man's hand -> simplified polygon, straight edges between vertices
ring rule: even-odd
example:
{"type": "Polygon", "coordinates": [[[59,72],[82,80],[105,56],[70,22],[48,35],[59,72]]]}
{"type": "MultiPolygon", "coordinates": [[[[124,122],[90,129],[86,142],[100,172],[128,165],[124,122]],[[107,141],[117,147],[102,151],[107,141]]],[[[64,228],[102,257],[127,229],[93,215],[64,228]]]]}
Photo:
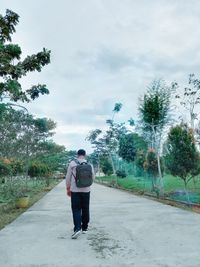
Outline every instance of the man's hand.
{"type": "Polygon", "coordinates": [[[68,187],[66,188],[67,196],[71,197],[71,194],[70,187],[68,187]]]}

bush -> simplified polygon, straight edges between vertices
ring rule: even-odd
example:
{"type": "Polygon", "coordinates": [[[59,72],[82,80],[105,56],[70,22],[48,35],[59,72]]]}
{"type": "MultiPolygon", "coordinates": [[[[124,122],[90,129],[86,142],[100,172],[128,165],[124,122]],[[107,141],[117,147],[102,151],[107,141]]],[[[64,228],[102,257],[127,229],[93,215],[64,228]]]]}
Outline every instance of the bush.
{"type": "Polygon", "coordinates": [[[108,159],[108,158],[105,157],[101,159],[100,164],[102,170],[104,174],[110,176],[112,173],[113,172],[111,163],[110,162],[108,159]]]}
{"type": "Polygon", "coordinates": [[[117,170],[116,173],[117,177],[124,178],[127,176],[125,171],[123,170],[117,170]]]}
{"type": "Polygon", "coordinates": [[[23,169],[23,162],[19,160],[13,159],[12,158],[10,165],[12,170],[12,174],[16,176],[17,175],[22,174],[24,170],[23,169]]]}
{"type": "Polygon", "coordinates": [[[135,175],[136,177],[140,177],[144,176],[144,167],[146,152],[142,150],[138,150],[136,154],[135,161],[135,175]]]}
{"type": "Polygon", "coordinates": [[[146,160],[144,163],[144,168],[149,176],[157,177],[158,175],[158,168],[156,156],[155,151],[153,149],[149,149],[147,153],[146,160]]]}
{"type": "Polygon", "coordinates": [[[5,161],[7,160],[2,160],[1,158],[0,163],[0,177],[6,176],[10,174],[11,174],[11,168],[9,162],[5,161]]]}
{"type": "Polygon", "coordinates": [[[29,167],[28,171],[28,175],[31,177],[44,177],[48,176],[49,172],[49,167],[45,164],[38,161],[32,161],[29,167]]]}

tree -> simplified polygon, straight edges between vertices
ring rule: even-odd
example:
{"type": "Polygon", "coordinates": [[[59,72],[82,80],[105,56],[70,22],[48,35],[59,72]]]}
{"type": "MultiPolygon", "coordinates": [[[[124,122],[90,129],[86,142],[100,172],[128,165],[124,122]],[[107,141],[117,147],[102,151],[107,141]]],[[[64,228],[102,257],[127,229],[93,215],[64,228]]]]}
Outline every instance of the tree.
{"type": "Polygon", "coordinates": [[[110,162],[109,158],[105,156],[103,158],[102,156],[100,162],[101,168],[104,174],[109,176],[111,175],[113,170],[112,169],[112,164],[110,162]]]}
{"type": "Polygon", "coordinates": [[[122,106],[122,103],[115,103],[115,105],[113,111],[112,121],[114,121],[114,118],[116,114],[117,113],[121,110],[122,106]]]}
{"type": "Polygon", "coordinates": [[[134,163],[135,165],[135,176],[144,176],[144,166],[146,159],[146,152],[147,154],[146,150],[137,150],[134,163]]]}
{"type": "Polygon", "coordinates": [[[50,172],[59,171],[63,173],[65,172],[65,168],[68,160],[68,153],[70,153],[66,151],[64,146],[56,144],[50,140],[50,142],[48,139],[43,142],[39,143],[38,147],[37,152],[34,157],[34,160],[38,160],[39,161],[47,166],[50,172]]]}
{"type": "Polygon", "coordinates": [[[0,156],[5,158],[16,159],[21,159],[25,164],[24,172],[26,177],[27,176],[30,159],[42,154],[42,150],[44,150],[44,145],[42,146],[48,139],[50,137],[54,134],[53,130],[55,129],[56,125],[51,119],[43,118],[35,118],[23,110],[16,110],[11,107],[4,104],[0,104],[0,121],[1,125],[0,132],[0,156]]]}
{"type": "Polygon", "coordinates": [[[147,150],[147,145],[143,138],[141,137],[136,133],[129,133],[124,135],[120,138],[119,145],[119,150],[118,152],[120,157],[128,162],[134,162],[135,160],[136,155],[137,151],[146,150],[147,150]]]}
{"type": "Polygon", "coordinates": [[[122,106],[122,104],[120,103],[116,103],[114,107],[113,112],[112,119],[105,120],[108,126],[108,128],[104,133],[101,129],[96,129],[90,132],[86,139],[86,140],[90,141],[94,148],[98,156],[98,170],[100,170],[99,165],[100,167],[100,157],[103,155],[108,155],[109,158],[112,165],[113,172],[114,176],[116,173],[116,169],[114,161],[114,155],[117,155],[118,148],[119,144],[119,140],[123,134],[127,132],[126,128],[123,123],[114,123],[114,120],[115,114],[119,112],[122,106]]]}
{"type": "Polygon", "coordinates": [[[184,92],[182,96],[178,95],[176,95],[176,98],[178,98],[181,100],[180,103],[189,113],[190,121],[190,126],[194,131],[195,127],[195,120],[197,120],[200,113],[199,111],[200,97],[200,79],[195,78],[195,76],[194,74],[190,74],[188,83],[189,87],[185,87],[184,90],[184,92]]]}
{"type": "Polygon", "coordinates": [[[23,127],[24,123],[24,116],[27,114],[22,110],[16,110],[12,108],[12,107],[5,104],[0,103],[0,125],[1,123],[0,132],[0,156],[10,158],[16,157],[20,157],[20,151],[24,143],[20,144],[19,143],[19,139],[23,137],[24,132],[23,127]]]}
{"type": "MultiPolygon", "coordinates": [[[[148,176],[151,180],[152,184],[152,191],[156,192],[157,196],[159,197],[160,192],[159,187],[157,183],[157,178],[159,175],[157,163],[157,157],[154,149],[149,149],[147,152],[145,160],[143,164],[144,164],[144,168],[148,176]]],[[[163,165],[161,160],[161,169],[163,172],[163,165]]]]}
{"type": "Polygon", "coordinates": [[[120,157],[128,162],[134,162],[136,154],[136,148],[135,146],[133,134],[127,134],[120,139],[119,144],[119,150],[118,152],[120,157]]]}
{"type": "MultiPolygon", "coordinates": [[[[95,150],[92,154],[91,152],[87,157],[88,162],[89,162],[93,165],[95,173],[100,170],[98,169],[100,168],[99,163],[99,156],[97,152],[95,150]]],[[[99,171],[99,176],[100,176],[100,172],[99,171]]]]}
{"type": "Polygon", "coordinates": [[[105,134],[103,138],[104,140],[105,146],[111,162],[113,170],[113,174],[116,175],[116,168],[114,163],[113,154],[116,154],[117,150],[118,150],[119,140],[124,131],[126,132],[126,127],[125,129],[123,122],[122,124],[118,124],[114,123],[114,118],[117,113],[121,110],[122,106],[122,104],[120,103],[115,103],[115,105],[113,109],[113,112],[112,119],[109,119],[105,122],[107,123],[109,128],[108,129],[105,134]]]}
{"type": "Polygon", "coordinates": [[[11,43],[12,39],[11,36],[15,31],[15,27],[19,21],[19,15],[10,10],[6,10],[6,15],[4,16],[0,15],[0,75],[1,79],[0,84],[0,101],[4,101],[4,102],[8,99],[14,102],[21,101],[28,102],[37,98],[41,94],[48,94],[49,92],[45,85],[37,84],[39,85],[33,85],[30,89],[23,90],[21,85],[19,79],[26,75],[30,72],[36,71],[40,72],[42,68],[46,65],[50,63],[50,52],[44,48],[41,52],[28,56],[21,60],[22,52],[20,46],[16,44],[11,43]]]}
{"type": "Polygon", "coordinates": [[[161,186],[160,190],[164,191],[163,184],[160,158],[161,150],[161,143],[164,133],[164,129],[170,120],[170,113],[171,109],[170,104],[170,100],[172,93],[175,88],[175,84],[170,87],[166,86],[164,82],[160,80],[155,80],[148,89],[142,100],[140,102],[139,108],[140,122],[143,133],[149,144],[151,148],[155,150],[157,161],[158,170],[161,186]]]}
{"type": "MultiPolygon", "coordinates": [[[[107,120],[106,123],[107,123],[109,127],[107,131],[105,133],[102,139],[103,143],[104,142],[107,153],[109,156],[111,164],[112,164],[113,172],[114,176],[116,174],[116,170],[115,161],[114,161],[117,155],[119,147],[120,140],[127,132],[127,130],[124,123],[114,123],[113,120],[107,120]]],[[[119,158],[116,159],[119,160],[119,158]]]]}
{"type": "Polygon", "coordinates": [[[166,141],[165,163],[168,169],[173,176],[179,177],[184,181],[185,191],[188,183],[192,178],[200,173],[200,156],[195,145],[195,140],[193,130],[186,125],[188,124],[181,124],[171,128],[170,133],[169,131],[167,142],[166,141]]]}
{"type": "Polygon", "coordinates": [[[95,130],[90,131],[87,137],[86,138],[93,146],[95,155],[97,156],[97,167],[98,173],[100,176],[100,157],[105,154],[106,154],[106,149],[104,141],[100,136],[102,133],[103,132],[99,129],[95,129],[95,130]]]}
{"type": "MultiPolygon", "coordinates": [[[[108,128],[104,133],[101,129],[96,129],[90,132],[86,139],[86,140],[90,141],[94,148],[98,156],[98,161],[99,162],[100,162],[100,158],[103,154],[108,156],[112,166],[114,176],[116,173],[116,169],[115,162],[120,159],[116,158],[119,146],[119,141],[122,136],[126,133],[127,133],[127,130],[124,123],[115,123],[114,120],[115,115],[121,110],[122,104],[120,103],[116,103],[113,110],[113,114],[111,119],[106,120],[107,126],[108,124],[108,128]]],[[[99,166],[101,165],[98,162],[98,169],[99,170],[100,170],[99,166]]]]}

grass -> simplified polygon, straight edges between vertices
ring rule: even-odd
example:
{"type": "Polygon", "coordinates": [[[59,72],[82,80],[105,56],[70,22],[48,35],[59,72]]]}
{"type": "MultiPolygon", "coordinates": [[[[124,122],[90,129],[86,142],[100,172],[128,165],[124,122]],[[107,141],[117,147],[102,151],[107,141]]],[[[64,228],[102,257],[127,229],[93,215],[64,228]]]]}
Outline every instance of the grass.
{"type": "Polygon", "coordinates": [[[16,208],[14,199],[12,198],[9,199],[1,198],[0,209],[0,229],[4,228],[7,224],[11,223],[14,220],[22,213],[25,211],[36,202],[40,199],[49,191],[57,185],[61,180],[62,179],[51,179],[49,187],[45,186],[47,185],[42,181],[35,183],[36,182],[30,180],[28,183],[28,188],[27,192],[30,198],[29,204],[27,208],[23,209],[24,208],[16,208]]]}
{"type": "MultiPolygon", "coordinates": [[[[151,193],[152,195],[152,184],[151,180],[144,177],[135,177],[132,175],[125,178],[118,178],[114,176],[111,176],[97,177],[97,181],[106,183],[110,185],[116,185],[116,184],[120,187],[124,189],[135,191],[141,193],[151,193]]],[[[179,178],[169,175],[165,175],[163,179],[165,196],[175,200],[183,201],[187,201],[187,197],[185,193],[184,192],[184,185],[183,181],[179,178]]],[[[200,203],[200,177],[197,179],[195,185],[192,179],[188,184],[187,188],[189,193],[190,199],[190,201],[196,203],[200,203]]]]}

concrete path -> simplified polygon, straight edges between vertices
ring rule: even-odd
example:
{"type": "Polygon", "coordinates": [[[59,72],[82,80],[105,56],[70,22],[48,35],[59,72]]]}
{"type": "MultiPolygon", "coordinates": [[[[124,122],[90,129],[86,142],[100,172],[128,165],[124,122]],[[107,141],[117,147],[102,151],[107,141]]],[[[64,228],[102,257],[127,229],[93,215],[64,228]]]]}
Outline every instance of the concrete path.
{"type": "Polygon", "coordinates": [[[70,205],[70,199],[66,197],[65,193],[64,180],[43,198],[21,215],[12,223],[0,231],[0,267],[92,267],[110,267],[114,266],[127,267],[160,267],[200,267],[200,215],[169,206],[127,193],[95,184],[92,189],[91,202],[91,223],[89,232],[85,235],[81,235],[78,240],[71,240],[72,224],[70,205]]]}

